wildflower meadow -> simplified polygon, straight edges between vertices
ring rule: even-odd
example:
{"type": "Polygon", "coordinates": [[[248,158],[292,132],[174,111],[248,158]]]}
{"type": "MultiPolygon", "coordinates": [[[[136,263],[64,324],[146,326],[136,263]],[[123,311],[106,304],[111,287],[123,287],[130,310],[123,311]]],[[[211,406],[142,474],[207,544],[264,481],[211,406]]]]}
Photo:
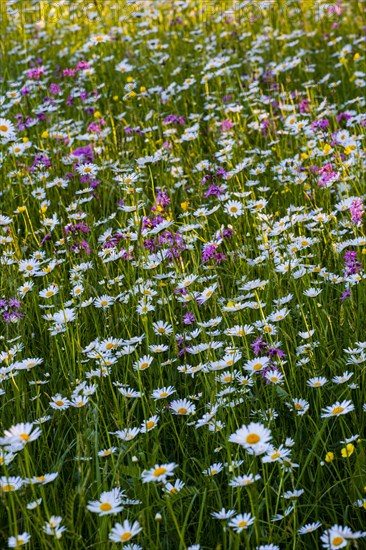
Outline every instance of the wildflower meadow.
{"type": "Polygon", "coordinates": [[[366,179],[366,0],[307,1],[117,0],[1,0],[0,87],[0,549],[24,547],[33,550],[296,550],[366,548],[366,179]]]}

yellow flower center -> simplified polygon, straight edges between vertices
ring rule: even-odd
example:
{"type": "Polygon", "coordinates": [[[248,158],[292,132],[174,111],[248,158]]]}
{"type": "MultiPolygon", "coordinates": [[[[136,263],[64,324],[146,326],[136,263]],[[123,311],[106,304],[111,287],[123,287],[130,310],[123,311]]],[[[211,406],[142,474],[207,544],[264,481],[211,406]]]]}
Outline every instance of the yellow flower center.
{"type": "Polygon", "coordinates": [[[337,406],[339,407],[335,407],[332,411],[332,414],[335,415],[342,413],[344,410],[345,409],[341,406],[337,406]]]}
{"type": "Polygon", "coordinates": [[[246,438],[246,442],[249,444],[255,444],[259,442],[260,440],[260,436],[258,434],[252,433],[253,434],[249,434],[246,438]]]}
{"type": "Polygon", "coordinates": [[[146,428],[149,429],[151,429],[155,424],[155,422],[153,421],[148,421],[146,424],[146,428]]]}
{"type": "Polygon", "coordinates": [[[182,407],[180,408],[179,408],[177,412],[179,413],[177,414],[186,414],[188,412],[186,408],[182,407]]]}
{"type": "Polygon", "coordinates": [[[6,484],[8,485],[4,485],[2,488],[3,491],[12,491],[16,488],[15,487],[14,485],[6,484]]]}
{"type": "Polygon", "coordinates": [[[167,392],[163,392],[160,394],[160,398],[163,398],[168,396],[168,393],[167,392]]]}
{"type": "Polygon", "coordinates": [[[20,434],[19,433],[19,437],[24,441],[28,441],[30,438],[28,434],[24,433],[20,434]]]}
{"type": "Polygon", "coordinates": [[[333,538],[332,543],[333,546],[340,546],[343,542],[344,541],[343,537],[337,536],[333,538]]]}
{"type": "Polygon", "coordinates": [[[41,482],[45,481],[46,477],[45,479],[45,476],[38,476],[37,478],[36,476],[36,481],[41,482]]]}
{"type": "Polygon", "coordinates": [[[258,371],[261,370],[262,366],[263,366],[262,363],[258,363],[254,365],[253,364],[253,369],[254,371],[258,371]]]}
{"type": "Polygon", "coordinates": [[[247,526],[247,522],[245,521],[241,521],[238,523],[238,527],[241,528],[243,528],[247,526]]]}
{"type": "Polygon", "coordinates": [[[140,365],[140,370],[145,370],[147,367],[148,369],[149,363],[147,362],[145,362],[140,365]]]}
{"type": "Polygon", "coordinates": [[[2,132],[6,132],[8,131],[8,127],[5,125],[0,125],[0,131],[2,132]]]}
{"type": "Polygon", "coordinates": [[[125,532],[120,538],[121,541],[125,542],[129,540],[133,536],[131,532],[125,532]]]}
{"type": "Polygon", "coordinates": [[[63,406],[64,404],[64,402],[62,400],[58,400],[54,403],[58,406],[63,406]]]}
{"type": "Polygon", "coordinates": [[[274,460],[280,457],[280,453],[278,452],[275,453],[271,455],[271,459],[274,460]]]}
{"type": "Polygon", "coordinates": [[[158,477],[165,474],[167,470],[167,469],[163,467],[159,467],[154,470],[153,475],[154,477],[158,477]]]}
{"type": "Polygon", "coordinates": [[[105,502],[100,505],[100,510],[104,512],[110,511],[112,509],[112,505],[109,503],[105,502]]]}

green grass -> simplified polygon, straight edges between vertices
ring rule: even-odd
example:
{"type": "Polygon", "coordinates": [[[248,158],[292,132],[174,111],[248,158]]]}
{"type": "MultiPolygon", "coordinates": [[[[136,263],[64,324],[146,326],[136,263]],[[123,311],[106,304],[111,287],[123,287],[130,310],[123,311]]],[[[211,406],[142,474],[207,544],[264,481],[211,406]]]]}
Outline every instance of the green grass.
{"type": "Polygon", "coordinates": [[[8,547],[10,537],[29,533],[28,549],[91,549],[119,548],[109,537],[116,522],[138,522],[141,531],[120,541],[126,549],[167,549],[277,549],[337,548],[354,542],[343,528],[356,532],[363,528],[366,497],[364,365],[366,297],[363,268],[366,240],[362,211],[359,224],[353,218],[354,200],[365,198],[365,83],[364,3],[352,0],[342,5],[294,1],[261,5],[257,3],[147,2],[124,5],[110,1],[68,4],[23,0],[1,4],[2,22],[0,101],[0,198],[1,202],[0,339],[1,422],[0,447],[0,548],[8,547]],[[270,430],[273,449],[255,454],[228,438],[253,421],[270,430]],[[100,517],[86,507],[114,488],[123,490],[122,511],[100,517]],[[279,385],[248,369],[260,336],[266,346],[260,353],[282,379],[279,385]],[[183,489],[165,494],[163,481],[143,482],[143,472],[168,463],[176,466],[165,482],[183,481],[183,489]],[[223,508],[256,518],[243,532],[211,515],[223,508]],[[5,431],[27,421],[42,432],[34,441],[10,439],[5,431]],[[154,426],[127,441],[114,432],[140,427],[155,415],[154,426]],[[349,413],[323,418],[323,410],[345,400],[352,406],[349,413]],[[194,409],[193,414],[172,414],[171,402],[186,398],[194,409]],[[64,530],[58,537],[43,530],[51,516],[60,516],[64,530]],[[357,254],[356,277],[347,272],[344,255],[352,250],[357,254]],[[231,486],[234,476],[260,476],[254,483],[239,487],[231,486]],[[73,319],[63,324],[45,316],[73,310],[73,319]],[[320,522],[319,529],[302,536],[298,529],[311,522],[320,522]],[[156,400],[151,392],[172,386],[175,392],[156,400]],[[154,358],[148,368],[135,369],[145,355],[154,358]],[[153,323],[165,321],[171,330],[162,335],[153,323]],[[27,369],[22,360],[41,358],[43,362],[27,369]],[[310,378],[325,377],[321,387],[309,387],[310,378]],[[33,273],[24,269],[29,260],[40,261],[33,273]],[[88,180],[78,170],[78,160],[92,175],[88,180]],[[167,223],[158,233],[151,232],[158,219],[167,223]],[[72,152],[90,145],[89,152],[77,158],[72,152]],[[294,407],[294,400],[305,400],[307,411],[294,407]],[[237,336],[229,334],[235,325],[246,327],[237,336]],[[200,298],[211,285],[215,285],[204,304],[200,298]],[[54,473],[59,475],[44,485],[42,476],[54,473]],[[50,404],[64,400],[67,407],[57,410],[50,404]],[[290,115],[306,127],[289,126],[290,115]],[[190,286],[180,285],[187,276],[194,276],[190,286]],[[321,291],[317,296],[303,294],[311,288],[321,291]],[[185,324],[187,312],[192,314],[192,324],[185,324]],[[125,61],[125,73],[115,67],[125,61]],[[149,346],[167,345],[161,352],[149,346]],[[213,413],[200,427],[203,415],[213,413]],[[204,258],[212,244],[212,258],[204,258]],[[287,492],[304,491],[292,498],[287,492]],[[349,371],[344,380],[332,381],[349,371]],[[100,452],[114,448],[107,457],[100,452]],[[27,506],[41,498],[39,506],[27,506]]]}

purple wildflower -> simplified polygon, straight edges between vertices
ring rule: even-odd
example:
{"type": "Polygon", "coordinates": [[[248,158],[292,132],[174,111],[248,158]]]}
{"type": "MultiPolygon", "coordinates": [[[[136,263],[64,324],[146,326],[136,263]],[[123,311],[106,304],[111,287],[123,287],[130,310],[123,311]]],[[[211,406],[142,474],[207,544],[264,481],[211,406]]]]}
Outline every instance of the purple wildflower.
{"type": "Polygon", "coordinates": [[[183,315],[183,323],[187,325],[189,325],[195,322],[195,317],[193,313],[189,312],[188,312],[183,315]]]}
{"type": "Polygon", "coordinates": [[[208,189],[204,195],[205,199],[206,198],[210,196],[219,196],[225,192],[223,188],[215,185],[216,184],[211,184],[208,189]]]}
{"type": "Polygon", "coordinates": [[[49,89],[49,93],[53,95],[56,95],[60,93],[61,92],[61,88],[58,84],[54,83],[51,83],[49,89]]]}
{"type": "Polygon", "coordinates": [[[301,100],[299,104],[299,110],[301,114],[306,113],[304,112],[309,112],[309,106],[310,100],[306,98],[302,100],[301,100]]]}
{"type": "Polygon", "coordinates": [[[343,120],[347,121],[346,122],[351,118],[352,118],[352,115],[351,115],[346,112],[340,112],[336,117],[337,122],[339,123],[343,120]]]}
{"type": "Polygon", "coordinates": [[[77,63],[76,70],[80,70],[88,68],[90,68],[90,66],[88,62],[84,61],[81,61],[77,63]]]}
{"type": "Polygon", "coordinates": [[[223,119],[220,125],[221,132],[223,133],[228,131],[232,129],[230,128],[233,128],[234,124],[232,123],[230,119],[223,119]]]}
{"type": "Polygon", "coordinates": [[[76,149],[72,152],[72,155],[77,157],[79,158],[81,162],[85,162],[90,163],[94,161],[94,156],[92,148],[90,144],[89,144],[84,147],[80,147],[76,149]]]}
{"type": "Polygon", "coordinates": [[[158,191],[157,195],[156,196],[156,204],[159,206],[163,207],[167,206],[171,202],[169,197],[165,191],[158,191]]]}
{"type": "Polygon", "coordinates": [[[63,70],[63,76],[70,76],[72,77],[76,75],[76,70],[67,68],[63,70]]]}
{"type": "Polygon", "coordinates": [[[31,69],[26,73],[28,78],[35,80],[39,80],[41,76],[45,74],[44,68],[42,67],[38,67],[34,69],[31,69]]]}
{"type": "Polygon", "coordinates": [[[351,296],[351,291],[350,289],[346,289],[341,295],[340,299],[341,301],[345,301],[347,299],[351,296]]]}
{"type": "Polygon", "coordinates": [[[359,273],[362,269],[362,265],[357,259],[357,252],[355,251],[347,251],[343,257],[344,261],[345,269],[344,275],[347,277],[347,276],[352,275],[359,273]]]}
{"type": "Polygon", "coordinates": [[[263,340],[262,336],[259,336],[250,346],[253,350],[255,355],[259,355],[261,352],[267,348],[267,345],[263,340]]]}
{"type": "Polygon", "coordinates": [[[210,259],[214,258],[216,252],[216,248],[217,248],[215,244],[210,244],[206,245],[203,251],[201,260],[204,263],[208,262],[210,259]]]}
{"type": "Polygon", "coordinates": [[[311,125],[313,129],[319,129],[317,128],[324,130],[328,128],[329,126],[329,120],[327,119],[321,119],[313,121],[311,125]]]}
{"type": "Polygon", "coordinates": [[[361,225],[362,221],[362,217],[364,212],[363,204],[361,198],[356,198],[358,199],[353,200],[351,206],[350,205],[351,220],[353,225],[361,225]]]}

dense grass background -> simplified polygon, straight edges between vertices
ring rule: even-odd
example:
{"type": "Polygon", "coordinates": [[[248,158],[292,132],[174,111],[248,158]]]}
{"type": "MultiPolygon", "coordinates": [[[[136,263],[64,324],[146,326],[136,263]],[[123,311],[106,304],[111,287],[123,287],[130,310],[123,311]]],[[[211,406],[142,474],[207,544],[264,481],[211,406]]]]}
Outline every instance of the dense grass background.
{"type": "Polygon", "coordinates": [[[0,548],[7,547],[9,537],[30,533],[29,548],[84,549],[118,547],[108,537],[115,522],[138,521],[142,529],[125,548],[168,549],[200,545],[201,549],[250,548],[337,548],[353,542],[343,529],[339,540],[331,543],[334,526],[363,529],[366,497],[365,440],[365,302],[363,259],[366,247],[362,207],[365,185],[365,3],[282,2],[270,3],[141,2],[124,5],[111,2],[22,2],[2,2],[0,109],[1,163],[1,390],[1,469],[0,548]],[[228,439],[239,427],[258,422],[270,430],[273,444],[282,456],[268,463],[228,439]],[[89,502],[119,486],[128,500],[119,514],[100,517],[86,508],[89,502]],[[164,494],[164,483],[144,483],[141,474],[157,465],[176,464],[168,483],[180,478],[185,485],[177,494],[164,494]],[[263,338],[261,357],[268,356],[283,382],[277,384],[245,369],[256,356],[252,343],[263,338]],[[255,523],[240,533],[211,514],[223,508],[255,517],[255,523]],[[40,427],[41,437],[17,446],[4,432],[25,421],[40,427]],[[113,432],[139,426],[158,414],[154,428],[126,442],[113,432]],[[323,408],[348,400],[354,407],[348,414],[324,419],[323,408]],[[187,398],[196,408],[192,415],[173,415],[170,402],[187,398]],[[61,517],[65,530],[59,539],[42,528],[52,515],[61,517]],[[229,483],[235,475],[261,475],[251,486],[232,487],[229,483]],[[72,321],[60,324],[44,317],[72,309],[72,321]],[[153,399],[152,391],[172,386],[176,392],[163,399],[153,399]],[[304,524],[320,521],[320,529],[304,535],[297,532],[304,524]],[[149,368],[137,371],[134,364],[145,356],[154,357],[149,368]],[[62,411],[49,406],[62,398],[74,401],[62,411]],[[153,323],[168,322],[172,334],[161,334],[153,323]],[[316,376],[327,378],[322,387],[310,387],[308,381],[316,376]],[[353,268],[346,269],[344,254],[354,250],[353,268]],[[20,476],[20,489],[9,490],[11,476],[20,476]],[[195,276],[183,297],[181,281],[191,275],[195,276]],[[40,358],[42,363],[26,369],[22,360],[40,358]],[[159,219],[168,223],[156,235],[150,232],[159,219]],[[236,337],[226,333],[237,324],[246,333],[236,337]],[[294,407],[294,398],[307,401],[308,410],[294,407]],[[32,259],[40,262],[30,275],[25,267],[32,259]],[[216,412],[201,428],[198,421],[208,412],[216,412]],[[49,484],[34,477],[58,474],[49,484]],[[359,219],[353,214],[356,200],[362,201],[359,219]],[[53,295],[41,296],[53,284],[59,290],[53,295]],[[203,304],[201,298],[212,284],[212,295],[203,304]],[[168,347],[160,354],[149,346],[163,344],[168,347]],[[321,291],[317,296],[303,294],[311,288],[321,291]],[[27,506],[41,497],[42,503],[31,509],[27,506]],[[330,540],[319,539],[330,528],[330,540]],[[184,365],[198,368],[185,374],[184,365]]]}

